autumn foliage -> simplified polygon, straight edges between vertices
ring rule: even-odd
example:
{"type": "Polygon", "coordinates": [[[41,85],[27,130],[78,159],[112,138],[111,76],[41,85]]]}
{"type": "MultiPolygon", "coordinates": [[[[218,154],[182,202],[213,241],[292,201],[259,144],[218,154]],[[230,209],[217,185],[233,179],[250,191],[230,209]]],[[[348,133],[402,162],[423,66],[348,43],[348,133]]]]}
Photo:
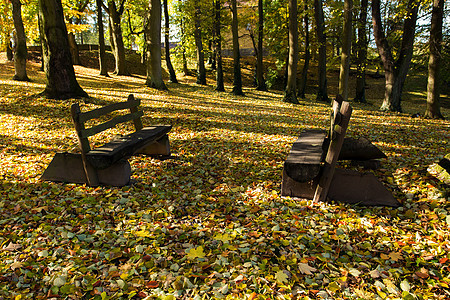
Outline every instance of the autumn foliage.
{"type": "MultiPolygon", "coordinates": [[[[350,206],[337,203],[315,203],[305,200],[279,196],[283,162],[292,143],[304,128],[328,128],[330,107],[325,103],[312,102],[313,92],[296,106],[282,101],[282,92],[259,92],[251,88],[244,88],[245,97],[231,95],[231,85],[226,86],[227,93],[214,92],[213,79],[206,86],[194,85],[195,78],[180,77],[180,84],[168,84],[169,91],[159,91],[145,86],[145,76],[104,78],[98,75],[98,70],[76,66],[77,81],[91,97],[81,108],[90,109],[125,99],[131,93],[141,99],[145,115],[143,124],[173,124],[170,134],[173,155],[170,159],[160,160],[139,156],[131,158],[134,183],[123,188],[105,187],[90,188],[84,185],[43,182],[40,177],[56,151],[75,152],[78,146],[69,111],[71,103],[79,100],[57,101],[36,96],[45,86],[45,77],[37,64],[30,63],[28,73],[33,82],[16,82],[11,80],[15,68],[2,58],[0,71],[0,299],[43,299],[52,298],[89,299],[217,299],[315,299],[319,298],[350,299],[448,299],[450,279],[450,221],[449,188],[428,173],[427,168],[449,152],[450,122],[411,117],[412,113],[424,111],[425,101],[413,95],[405,96],[404,114],[379,112],[380,98],[373,97],[373,89],[368,90],[369,105],[356,103],[347,136],[365,136],[387,154],[381,169],[372,172],[388,187],[403,206],[397,209],[350,206]]],[[[132,130],[131,126],[112,129],[108,136],[132,130]]],[[[91,142],[98,145],[105,142],[100,134],[91,142]]],[[[443,114],[449,115],[449,110],[444,105],[443,114]]]]}

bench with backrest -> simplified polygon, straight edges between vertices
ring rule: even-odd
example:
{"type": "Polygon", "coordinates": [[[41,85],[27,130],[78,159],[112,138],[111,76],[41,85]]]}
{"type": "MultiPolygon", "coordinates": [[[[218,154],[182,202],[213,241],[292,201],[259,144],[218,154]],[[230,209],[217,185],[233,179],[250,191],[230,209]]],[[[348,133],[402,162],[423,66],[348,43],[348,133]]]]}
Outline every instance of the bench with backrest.
{"type": "Polygon", "coordinates": [[[127,101],[115,103],[90,111],[82,112],[78,103],[74,103],[71,107],[71,113],[78,139],[81,154],[65,153],[57,153],[44,174],[43,179],[50,180],[81,183],[86,182],[89,186],[106,185],[113,185],[120,186],[130,183],[131,168],[127,159],[133,155],[140,154],[170,156],[170,147],[167,133],[171,130],[171,125],[157,125],[149,127],[143,127],[142,122],[143,111],[139,109],[140,101],[130,94],[127,101]],[[119,124],[133,121],[135,131],[131,133],[114,137],[101,147],[92,148],[88,138],[114,127],[119,124]],[[101,120],[113,114],[114,116],[106,121],[87,127],[94,120],[101,120]],[[116,115],[122,111],[126,112],[121,115],[116,115]]]}
{"type": "Polygon", "coordinates": [[[369,162],[377,159],[386,157],[379,149],[364,138],[357,139],[345,138],[352,111],[351,105],[339,96],[333,102],[333,109],[330,130],[311,129],[303,131],[293,145],[284,163],[281,192],[282,196],[291,196],[322,201],[329,199],[354,204],[398,206],[399,202],[384,187],[372,173],[362,173],[350,170],[336,168],[337,160],[350,160],[354,159],[358,161],[364,160],[369,162]]]}

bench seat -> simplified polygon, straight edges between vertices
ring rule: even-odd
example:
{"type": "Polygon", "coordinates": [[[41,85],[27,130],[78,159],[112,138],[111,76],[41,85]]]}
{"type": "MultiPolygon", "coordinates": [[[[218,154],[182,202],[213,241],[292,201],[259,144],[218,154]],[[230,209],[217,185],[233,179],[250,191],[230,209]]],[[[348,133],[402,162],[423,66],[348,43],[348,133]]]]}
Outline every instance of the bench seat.
{"type": "Polygon", "coordinates": [[[138,131],[122,136],[117,136],[107,143],[86,153],[86,158],[93,167],[97,169],[104,169],[109,167],[123,158],[131,156],[147,145],[157,141],[169,132],[173,126],[169,125],[154,125],[156,126],[146,127],[138,131]]]}

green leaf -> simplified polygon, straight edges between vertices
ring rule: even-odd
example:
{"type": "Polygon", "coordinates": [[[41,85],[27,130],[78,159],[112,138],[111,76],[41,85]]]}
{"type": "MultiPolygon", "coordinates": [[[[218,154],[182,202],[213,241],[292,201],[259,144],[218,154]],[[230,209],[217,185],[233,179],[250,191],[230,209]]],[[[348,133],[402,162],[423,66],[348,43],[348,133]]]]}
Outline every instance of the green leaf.
{"type": "Polygon", "coordinates": [[[288,276],[285,272],[281,270],[282,271],[278,271],[275,275],[275,279],[280,283],[284,283],[288,282],[288,276]]]}

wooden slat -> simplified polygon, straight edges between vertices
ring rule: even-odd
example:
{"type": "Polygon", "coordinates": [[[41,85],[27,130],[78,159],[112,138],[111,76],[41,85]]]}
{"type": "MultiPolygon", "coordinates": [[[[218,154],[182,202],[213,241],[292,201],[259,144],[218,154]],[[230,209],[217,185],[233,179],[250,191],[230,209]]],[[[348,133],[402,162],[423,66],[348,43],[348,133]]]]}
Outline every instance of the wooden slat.
{"type": "Polygon", "coordinates": [[[294,142],[292,147],[284,164],[284,170],[288,176],[298,182],[306,182],[311,180],[319,174],[321,165],[324,155],[323,144],[327,133],[324,130],[316,129],[306,130],[301,133],[298,139],[294,142]]]}
{"type": "Polygon", "coordinates": [[[171,130],[172,126],[170,125],[156,125],[151,127],[146,127],[139,131],[127,135],[114,138],[114,139],[102,146],[92,150],[87,154],[87,158],[92,165],[99,169],[105,169],[124,157],[131,156],[148,144],[158,140],[167,134],[171,130]]]}
{"type": "Polygon", "coordinates": [[[141,111],[137,111],[137,112],[115,117],[108,121],[92,127],[81,131],[81,137],[86,138],[94,135],[110,128],[111,128],[120,123],[126,122],[143,116],[143,112],[141,111]]]}
{"type": "Polygon", "coordinates": [[[133,97],[133,100],[129,100],[124,102],[120,102],[111,104],[110,105],[95,109],[91,111],[80,113],[79,120],[80,123],[84,123],[89,120],[97,118],[118,110],[129,109],[136,107],[140,105],[140,100],[133,97]]]}
{"type": "Polygon", "coordinates": [[[333,133],[334,138],[330,141],[330,145],[326,156],[322,174],[319,181],[313,200],[316,202],[325,200],[333,177],[336,165],[343,143],[346,131],[351,117],[352,109],[349,103],[344,101],[341,106],[340,110],[341,116],[341,120],[339,126],[335,123],[334,127],[335,129],[333,133]]]}
{"type": "MultiPolygon", "coordinates": [[[[136,131],[140,130],[144,127],[143,126],[141,118],[137,118],[133,119],[133,120],[135,128],[136,131]]],[[[132,106],[134,107],[130,107],[130,112],[133,113],[137,112],[138,111],[138,107],[136,106],[132,106]]],[[[127,101],[130,102],[135,101],[134,95],[132,94],[130,94],[127,101]]]]}

